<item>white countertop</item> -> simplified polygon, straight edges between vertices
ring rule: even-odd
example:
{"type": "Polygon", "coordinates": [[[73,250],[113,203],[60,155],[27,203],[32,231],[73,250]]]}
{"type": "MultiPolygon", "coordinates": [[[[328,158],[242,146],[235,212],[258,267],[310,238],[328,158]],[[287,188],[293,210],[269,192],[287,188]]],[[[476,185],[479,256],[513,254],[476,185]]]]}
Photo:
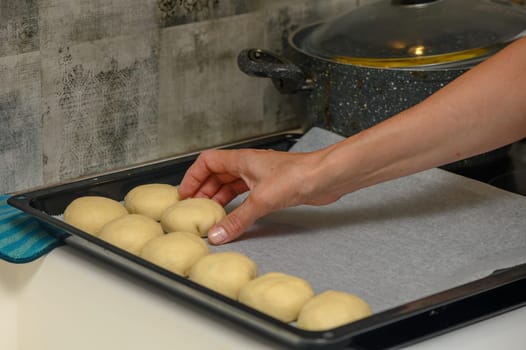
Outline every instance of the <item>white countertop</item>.
{"type": "MultiPolygon", "coordinates": [[[[0,339],[0,349],[7,350],[115,349],[140,350],[153,348],[157,350],[172,349],[279,349],[276,345],[191,305],[104,263],[100,262],[69,247],[65,246],[56,249],[37,261],[22,265],[13,265],[0,260],[0,328],[2,332],[0,339]]],[[[412,346],[412,350],[457,349],[494,349],[498,347],[508,350],[522,350],[526,348],[526,308],[519,309],[412,346]]]]}

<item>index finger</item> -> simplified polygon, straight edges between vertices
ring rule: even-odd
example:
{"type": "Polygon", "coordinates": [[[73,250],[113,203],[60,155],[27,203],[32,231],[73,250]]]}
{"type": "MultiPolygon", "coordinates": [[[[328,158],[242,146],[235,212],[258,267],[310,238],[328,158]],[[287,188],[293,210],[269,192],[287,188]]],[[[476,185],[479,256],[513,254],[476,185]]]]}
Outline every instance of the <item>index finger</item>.
{"type": "Polygon", "coordinates": [[[184,198],[190,197],[197,193],[202,186],[212,175],[224,183],[231,182],[238,178],[237,174],[235,172],[235,166],[231,165],[236,163],[231,156],[233,151],[221,150],[209,150],[201,153],[194,163],[187,170],[179,186],[179,193],[184,198]]]}

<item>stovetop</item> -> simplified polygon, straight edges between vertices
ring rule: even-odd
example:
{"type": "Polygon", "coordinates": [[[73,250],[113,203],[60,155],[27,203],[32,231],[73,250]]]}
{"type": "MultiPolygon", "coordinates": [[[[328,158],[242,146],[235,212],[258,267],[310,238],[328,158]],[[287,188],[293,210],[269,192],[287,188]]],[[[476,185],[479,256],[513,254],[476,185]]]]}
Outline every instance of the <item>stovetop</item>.
{"type": "Polygon", "coordinates": [[[445,169],[447,170],[497,187],[506,190],[526,196],[526,138],[511,145],[502,156],[487,162],[468,167],[456,169],[445,169]]]}

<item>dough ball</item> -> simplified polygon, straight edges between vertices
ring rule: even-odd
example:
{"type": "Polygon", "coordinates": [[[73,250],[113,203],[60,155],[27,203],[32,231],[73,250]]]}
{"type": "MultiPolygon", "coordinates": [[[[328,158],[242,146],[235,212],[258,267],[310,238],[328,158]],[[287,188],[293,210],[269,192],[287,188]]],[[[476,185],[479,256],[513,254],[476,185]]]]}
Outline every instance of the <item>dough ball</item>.
{"type": "Polygon", "coordinates": [[[161,184],[156,183],[137,186],[127,193],[124,199],[125,206],[131,214],[141,214],[152,218],[160,222],[161,215],[164,210],[173,204],[179,201],[180,198],[177,187],[167,184],[161,184]]]}
{"type": "Polygon", "coordinates": [[[164,211],[161,217],[161,223],[165,232],[173,232],[177,231],[190,232],[202,237],[207,237],[207,233],[210,228],[221,220],[226,214],[224,208],[218,203],[213,200],[204,198],[189,198],[175,203],[164,211]]]}
{"type": "Polygon", "coordinates": [[[300,312],[298,319],[297,326],[305,330],[318,331],[331,329],[357,320],[371,315],[371,308],[364,300],[352,294],[340,291],[328,290],[314,297],[306,303],[300,312]]]}
{"type": "Polygon", "coordinates": [[[222,252],[208,255],[199,260],[191,269],[189,275],[190,279],[195,282],[205,286],[215,291],[236,300],[240,289],[256,276],[257,272],[257,266],[251,259],[241,253],[233,252],[222,252]]]}
{"type": "Polygon", "coordinates": [[[251,281],[240,290],[238,301],[282,321],[288,323],[296,320],[301,309],[307,301],[311,299],[314,295],[313,289],[307,281],[297,277],[281,273],[272,272],[259,277],[251,281]]]}
{"type": "Polygon", "coordinates": [[[66,208],[64,212],[64,221],[69,224],[81,230],[94,235],[97,235],[103,226],[107,223],[117,218],[128,214],[126,208],[118,202],[109,198],[98,196],[84,196],[73,200],[66,208]]]}
{"type": "Polygon", "coordinates": [[[201,258],[209,253],[208,246],[203,239],[192,233],[182,232],[172,232],[165,235],[153,238],[143,248],[141,252],[141,257],[153,263],[182,276],[187,276],[191,267],[201,258]]]}
{"type": "Polygon", "coordinates": [[[128,214],[128,215],[118,218],[104,225],[99,234],[99,237],[107,242],[138,256],[145,244],[150,240],[164,234],[161,225],[153,219],[143,215],[137,214],[128,214]]]}

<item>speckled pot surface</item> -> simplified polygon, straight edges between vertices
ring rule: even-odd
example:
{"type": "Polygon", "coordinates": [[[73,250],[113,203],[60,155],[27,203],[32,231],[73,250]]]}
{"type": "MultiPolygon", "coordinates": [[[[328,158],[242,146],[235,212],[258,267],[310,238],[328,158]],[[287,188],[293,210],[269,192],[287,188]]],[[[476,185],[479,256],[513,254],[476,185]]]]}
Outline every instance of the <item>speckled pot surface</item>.
{"type": "Polygon", "coordinates": [[[469,69],[468,67],[444,69],[422,68],[397,69],[364,67],[327,60],[306,54],[299,48],[303,39],[316,26],[312,26],[301,30],[291,36],[286,55],[301,68],[307,78],[312,81],[311,90],[307,97],[307,118],[309,126],[320,126],[345,136],[349,136],[368,128],[418,103],[450,82],[469,69]]]}
{"type": "MultiPolygon", "coordinates": [[[[317,126],[337,133],[343,136],[350,136],[368,128],[420,102],[468,70],[471,66],[465,65],[441,69],[420,67],[399,69],[373,68],[341,63],[312,56],[301,51],[298,44],[310,28],[298,31],[292,37],[282,56],[260,49],[243,50],[238,57],[239,68],[248,75],[270,78],[281,93],[295,93],[304,107],[303,111],[306,115],[306,128],[317,126]]],[[[506,152],[506,147],[489,153],[450,164],[450,168],[473,166],[495,159],[506,152]]]]}
{"type": "Polygon", "coordinates": [[[316,85],[306,99],[307,103],[307,117],[309,126],[319,126],[345,136],[349,136],[368,128],[416,104],[444,86],[464,72],[464,70],[432,71],[411,71],[367,68],[320,61],[307,60],[303,66],[313,75],[316,85]]]}

